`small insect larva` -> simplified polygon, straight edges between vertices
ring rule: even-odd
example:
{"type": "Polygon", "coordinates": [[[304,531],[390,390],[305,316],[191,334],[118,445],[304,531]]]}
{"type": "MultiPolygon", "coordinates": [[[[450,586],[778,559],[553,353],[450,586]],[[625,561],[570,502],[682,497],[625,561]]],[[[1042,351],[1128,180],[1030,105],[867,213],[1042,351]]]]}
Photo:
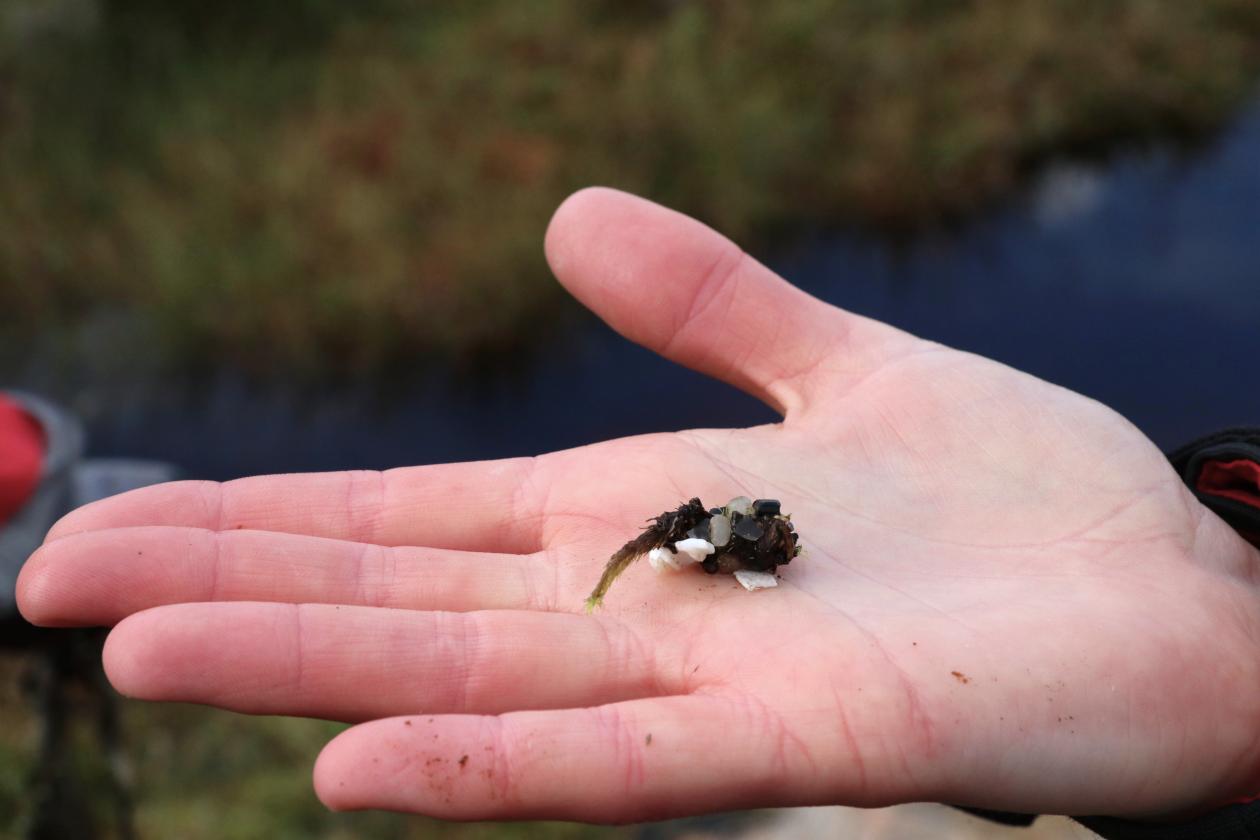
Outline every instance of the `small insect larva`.
{"type": "Polygon", "coordinates": [[[647,556],[652,567],[659,572],[697,563],[708,573],[732,573],[746,589],[753,590],[778,585],[773,573],[778,566],[789,563],[800,551],[798,537],[789,516],[782,514],[780,502],[774,499],[751,499],[740,495],[721,508],[706,509],[697,497],[650,520],[646,529],[611,556],[598,583],[585,604],[588,612],[600,606],[613,581],[638,558],[647,556]]]}

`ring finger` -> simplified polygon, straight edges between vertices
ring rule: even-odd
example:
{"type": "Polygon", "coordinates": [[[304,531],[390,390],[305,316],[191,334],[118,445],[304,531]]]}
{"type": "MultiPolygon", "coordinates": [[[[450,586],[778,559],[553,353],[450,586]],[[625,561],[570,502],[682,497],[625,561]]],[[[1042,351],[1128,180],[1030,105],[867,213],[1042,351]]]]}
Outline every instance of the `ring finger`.
{"type": "Polygon", "coordinates": [[[221,604],[181,604],[152,609],[126,618],[110,634],[103,654],[106,671],[115,687],[124,694],[150,700],[202,703],[253,714],[287,714],[353,721],[403,714],[494,713],[517,709],[568,708],[654,695],[672,686],[681,670],[662,646],[646,645],[624,625],[584,616],[501,610],[460,613],[415,611],[329,605],[296,605],[242,602],[221,604]]]}

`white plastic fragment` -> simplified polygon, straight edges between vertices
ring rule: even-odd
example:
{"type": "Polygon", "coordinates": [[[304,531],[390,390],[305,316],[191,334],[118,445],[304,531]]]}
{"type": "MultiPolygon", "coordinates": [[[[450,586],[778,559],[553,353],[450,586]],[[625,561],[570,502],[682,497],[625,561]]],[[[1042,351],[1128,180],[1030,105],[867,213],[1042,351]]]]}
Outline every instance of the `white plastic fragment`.
{"type": "Polygon", "coordinates": [[[741,569],[734,572],[735,577],[742,586],[749,591],[776,587],[778,582],[774,574],[767,572],[741,569]]]}
{"type": "Polygon", "coordinates": [[[745,496],[739,496],[730,500],[725,507],[727,514],[738,513],[745,516],[752,514],[752,500],[745,496]]]}
{"type": "Polygon", "coordinates": [[[653,570],[660,573],[668,569],[677,571],[681,568],[673,551],[664,547],[653,549],[648,553],[648,561],[653,570]]]}
{"type": "Polygon", "coordinates": [[[715,546],[707,540],[696,538],[688,538],[676,542],[675,547],[680,559],[685,556],[690,559],[682,562],[703,562],[704,558],[715,552],[715,546]]]}

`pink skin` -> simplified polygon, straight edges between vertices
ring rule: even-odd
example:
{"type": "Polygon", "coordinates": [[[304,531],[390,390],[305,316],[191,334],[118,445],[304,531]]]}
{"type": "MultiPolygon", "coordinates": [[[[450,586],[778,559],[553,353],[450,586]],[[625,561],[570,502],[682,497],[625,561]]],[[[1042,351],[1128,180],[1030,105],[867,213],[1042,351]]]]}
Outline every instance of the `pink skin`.
{"type": "Polygon", "coordinates": [[[114,624],[104,656],[114,686],[134,697],[207,703],[250,713],[310,715],[359,722],[326,746],[315,767],[316,792],[333,809],[386,808],[460,819],[555,817],[611,823],[749,806],[939,800],[1013,810],[1153,816],[1194,810],[1260,789],[1260,617],[1256,552],[1188,494],[1152,443],[1106,406],[982,358],[951,350],[819,302],[769,272],[704,225],[640,199],[598,188],[573,195],[554,215],[545,250],[559,280],[628,339],[755,394],[785,414],[782,423],[741,430],[707,429],[623,439],[527,459],[343,474],[267,476],[220,484],[181,481],[91,504],[61,520],[23,571],[18,592],[22,612],[38,625],[114,624]],[[581,610],[606,558],[651,516],[694,495],[715,504],[739,494],[781,498],[806,547],[775,590],[748,595],[730,578],[691,571],[660,578],[640,563],[621,577],[596,616],[581,610]]]}

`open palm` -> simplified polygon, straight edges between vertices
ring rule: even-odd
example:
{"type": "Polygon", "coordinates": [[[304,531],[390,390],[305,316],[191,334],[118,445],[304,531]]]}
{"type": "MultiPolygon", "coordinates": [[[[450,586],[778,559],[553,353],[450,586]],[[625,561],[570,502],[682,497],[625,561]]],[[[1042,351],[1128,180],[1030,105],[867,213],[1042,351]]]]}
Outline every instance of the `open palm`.
{"type": "Polygon", "coordinates": [[[1196,808],[1260,784],[1260,630],[1256,552],[1188,495],[1158,451],[1124,419],[1097,403],[984,359],[950,350],[823,304],[777,278],[706,227],[652,204],[604,189],[578,193],[559,210],[548,234],[548,256],[561,282],[630,339],[750,391],[784,412],[779,425],[628,438],[529,459],[353,473],[176,483],[125,494],[67,516],[23,571],[18,594],[26,617],[40,624],[115,624],[104,657],[115,686],[134,697],[207,703],[247,712],[309,715],[364,723],[336,737],[319,758],[314,781],[332,808],[384,807],[456,818],[558,817],[618,822],[736,807],[814,803],[883,804],[926,799],[1041,812],[1152,814],[1196,808]],[[594,617],[581,609],[608,556],[655,514],[695,495],[711,506],[736,495],[780,498],[805,547],[776,590],[747,594],[729,576],[655,575],[642,563],[621,576],[594,617]]]}

